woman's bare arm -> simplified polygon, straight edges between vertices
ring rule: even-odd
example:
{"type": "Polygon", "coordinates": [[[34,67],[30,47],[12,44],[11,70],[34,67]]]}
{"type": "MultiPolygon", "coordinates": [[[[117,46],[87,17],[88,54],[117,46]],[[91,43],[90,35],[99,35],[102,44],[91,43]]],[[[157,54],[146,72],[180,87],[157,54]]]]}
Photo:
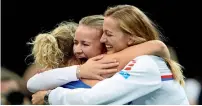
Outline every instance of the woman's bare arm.
{"type": "Polygon", "coordinates": [[[151,41],[147,41],[147,42],[132,46],[125,49],[119,52],[113,54],[105,55],[103,59],[108,59],[113,58],[111,59],[116,59],[119,63],[118,69],[119,71],[123,69],[126,64],[127,66],[127,63],[133,59],[138,56],[145,55],[154,55],[166,58],[170,58],[170,54],[168,49],[167,47],[162,41],[158,40],[153,40],[151,41]]]}

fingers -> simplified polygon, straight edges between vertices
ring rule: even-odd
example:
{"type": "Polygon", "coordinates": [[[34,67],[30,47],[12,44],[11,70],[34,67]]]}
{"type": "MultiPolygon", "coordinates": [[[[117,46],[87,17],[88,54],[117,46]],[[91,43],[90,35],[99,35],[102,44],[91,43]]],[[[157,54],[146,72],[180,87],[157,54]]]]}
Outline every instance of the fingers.
{"type": "Polygon", "coordinates": [[[106,64],[112,63],[116,63],[118,61],[114,59],[102,59],[104,60],[100,60],[99,63],[106,64]]]}
{"type": "Polygon", "coordinates": [[[113,63],[103,64],[101,66],[102,69],[108,69],[111,68],[116,67],[120,64],[117,62],[113,63]]]}
{"type": "Polygon", "coordinates": [[[33,105],[36,105],[34,97],[34,95],[32,95],[32,100],[31,100],[33,105]]]}
{"type": "Polygon", "coordinates": [[[96,79],[102,81],[100,80],[104,80],[104,78],[102,76],[96,75],[95,78],[96,79]]]}
{"type": "Polygon", "coordinates": [[[106,69],[100,72],[101,75],[107,74],[119,72],[118,71],[117,69],[106,69]]]}
{"type": "Polygon", "coordinates": [[[100,75],[105,78],[110,78],[111,77],[116,73],[112,73],[108,74],[106,74],[100,75]]]}
{"type": "Polygon", "coordinates": [[[105,56],[103,55],[98,55],[100,56],[93,57],[92,60],[97,61],[103,58],[105,56]]]}

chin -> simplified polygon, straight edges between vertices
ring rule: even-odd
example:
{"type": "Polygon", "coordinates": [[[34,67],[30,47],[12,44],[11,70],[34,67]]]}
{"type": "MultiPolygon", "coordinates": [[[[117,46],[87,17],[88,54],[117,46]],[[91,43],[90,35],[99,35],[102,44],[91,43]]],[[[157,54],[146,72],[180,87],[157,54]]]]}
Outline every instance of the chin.
{"type": "Polygon", "coordinates": [[[115,52],[111,50],[110,50],[106,52],[108,53],[106,54],[113,54],[115,52]]]}

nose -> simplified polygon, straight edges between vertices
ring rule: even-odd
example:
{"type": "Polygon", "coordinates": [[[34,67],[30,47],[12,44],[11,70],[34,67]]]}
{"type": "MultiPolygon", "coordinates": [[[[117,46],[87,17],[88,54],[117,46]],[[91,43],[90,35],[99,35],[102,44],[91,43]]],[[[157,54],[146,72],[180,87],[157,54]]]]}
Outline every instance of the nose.
{"type": "Polygon", "coordinates": [[[103,33],[100,40],[101,43],[105,43],[106,41],[106,35],[103,33]]]}
{"type": "Polygon", "coordinates": [[[79,44],[78,45],[74,45],[74,53],[77,54],[77,55],[82,53],[83,52],[79,44]]]}

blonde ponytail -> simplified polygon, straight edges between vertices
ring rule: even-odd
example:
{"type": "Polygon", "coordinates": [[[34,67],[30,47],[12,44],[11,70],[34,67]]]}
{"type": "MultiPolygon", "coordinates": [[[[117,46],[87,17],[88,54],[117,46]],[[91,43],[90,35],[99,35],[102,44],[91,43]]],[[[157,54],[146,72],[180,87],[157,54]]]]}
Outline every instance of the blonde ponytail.
{"type": "Polygon", "coordinates": [[[168,65],[172,73],[175,80],[179,82],[183,87],[185,83],[183,74],[182,69],[183,67],[179,64],[173,60],[171,59],[164,58],[168,65]]]}
{"type": "Polygon", "coordinates": [[[32,42],[27,44],[31,44],[33,48],[32,49],[32,54],[28,56],[33,56],[34,58],[34,63],[40,64],[43,68],[55,68],[67,66],[77,64],[79,64],[78,59],[77,61],[74,57],[73,50],[73,42],[74,36],[76,29],[78,26],[78,24],[74,22],[68,22],[64,21],[57,25],[53,30],[48,32],[49,33],[44,33],[38,34],[32,42]]]}
{"type": "Polygon", "coordinates": [[[32,44],[33,44],[32,56],[33,54],[35,61],[35,63],[37,63],[41,65],[46,68],[54,68],[59,67],[59,66],[63,60],[64,55],[62,51],[60,50],[58,46],[57,39],[52,35],[48,33],[42,33],[44,34],[40,34],[37,36],[36,37],[32,44]]]}

